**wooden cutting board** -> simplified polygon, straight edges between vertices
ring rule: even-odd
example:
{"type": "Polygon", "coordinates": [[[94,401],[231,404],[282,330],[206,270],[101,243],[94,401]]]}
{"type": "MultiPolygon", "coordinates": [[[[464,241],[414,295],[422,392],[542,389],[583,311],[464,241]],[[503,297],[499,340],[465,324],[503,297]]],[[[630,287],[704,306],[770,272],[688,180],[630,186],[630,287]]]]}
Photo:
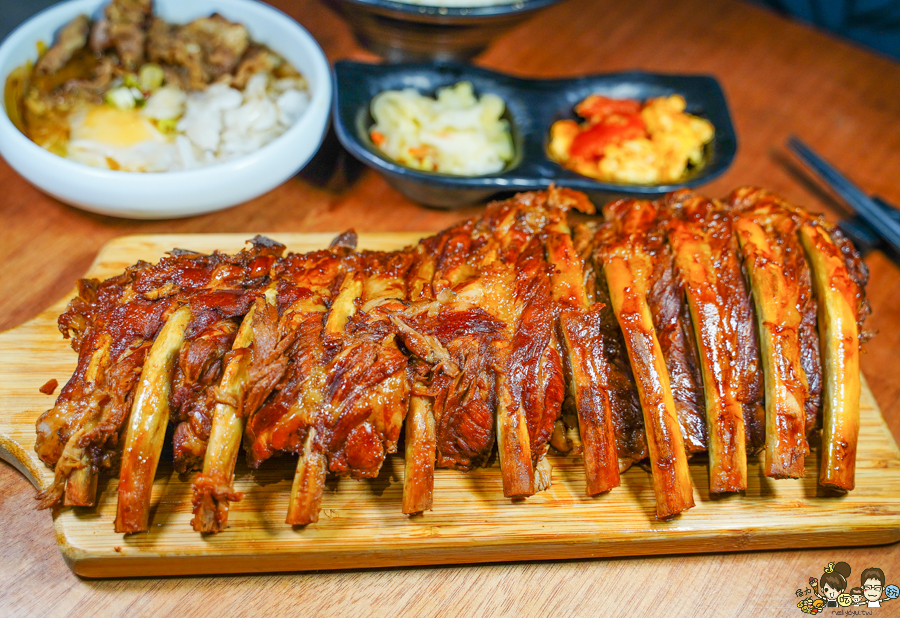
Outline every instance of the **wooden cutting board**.
{"type": "MultiPolygon", "coordinates": [[[[669,522],[657,521],[650,473],[636,466],[623,475],[622,485],[605,496],[585,497],[581,455],[549,457],[554,468],[552,488],[522,501],[504,499],[498,464],[466,474],[438,469],[435,480],[435,509],[423,516],[409,517],[401,513],[403,463],[401,455],[390,456],[377,480],[329,479],[319,522],[299,530],[284,524],[295,461],[292,456],[271,460],[256,472],[239,463],[235,488],[247,495],[231,508],[228,530],[215,536],[202,536],[191,530],[190,477],[181,477],[163,462],[155,480],[150,532],[127,536],[113,532],[117,479],[101,479],[97,509],[58,509],[52,514],[56,538],[65,561],[77,574],[88,577],[110,577],[330,569],[483,562],[883,544],[900,540],[900,453],[865,382],[863,385],[855,491],[845,496],[825,496],[817,486],[817,446],[807,461],[806,479],[777,481],[763,477],[759,460],[750,458],[748,488],[744,494],[710,497],[704,460],[690,464],[697,506],[669,522]]],[[[68,296],[30,322],[0,335],[0,456],[21,470],[38,488],[48,485],[53,473],[38,460],[33,450],[35,419],[56,400],[37,389],[53,377],[63,386],[75,367],[76,355],[56,329],[56,319],[68,300],[68,296]]],[[[103,248],[88,275],[101,278],[118,273],[138,259],[154,261],[174,247],[204,251],[238,251],[250,234],[130,236],[114,240],[103,248]]],[[[273,236],[295,252],[327,247],[331,234],[279,234],[273,236]]],[[[418,240],[418,234],[361,234],[361,248],[394,249],[418,240]]]]}

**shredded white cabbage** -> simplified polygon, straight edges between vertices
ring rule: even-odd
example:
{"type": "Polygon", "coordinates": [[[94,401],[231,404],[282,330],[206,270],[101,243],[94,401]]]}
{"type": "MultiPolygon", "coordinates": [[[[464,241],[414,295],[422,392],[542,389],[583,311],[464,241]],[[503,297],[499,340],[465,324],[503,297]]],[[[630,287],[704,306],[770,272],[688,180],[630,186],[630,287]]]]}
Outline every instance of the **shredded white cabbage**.
{"type": "Polygon", "coordinates": [[[421,170],[468,176],[484,175],[501,171],[513,157],[514,152],[509,123],[502,117],[506,108],[503,101],[498,95],[486,93],[479,99],[475,96],[472,83],[460,81],[457,85],[437,90],[436,98],[424,96],[412,89],[382,92],[373,99],[371,109],[375,124],[369,132],[374,143],[391,158],[404,165],[421,170]]]}

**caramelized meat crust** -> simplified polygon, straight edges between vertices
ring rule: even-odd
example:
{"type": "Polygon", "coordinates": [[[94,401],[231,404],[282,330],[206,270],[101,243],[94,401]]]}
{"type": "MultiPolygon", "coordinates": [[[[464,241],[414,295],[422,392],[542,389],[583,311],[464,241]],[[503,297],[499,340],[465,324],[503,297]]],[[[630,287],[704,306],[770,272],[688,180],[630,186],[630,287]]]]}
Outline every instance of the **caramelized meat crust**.
{"type": "Polygon", "coordinates": [[[232,347],[239,325],[237,320],[230,318],[213,324],[185,342],[179,354],[173,379],[170,397],[170,418],[176,425],[173,436],[175,468],[181,474],[198,469],[202,464],[212,423],[211,413],[217,397],[215,389],[221,379],[227,353],[232,347]]]}
{"type": "Polygon", "coordinates": [[[495,344],[502,339],[506,326],[479,307],[454,307],[451,303],[437,304],[419,311],[414,305],[395,318],[404,347],[413,358],[412,372],[416,379],[413,394],[433,398],[436,445],[436,463],[438,467],[468,470],[484,464],[489,456],[494,442],[493,414],[496,405],[494,369],[497,361],[495,344]]]}
{"type": "MultiPolygon", "coordinates": [[[[602,353],[609,368],[608,388],[613,424],[615,432],[620,471],[624,471],[634,464],[646,458],[648,454],[642,412],[635,380],[624,339],[613,312],[607,283],[602,274],[602,269],[591,255],[585,275],[593,283],[595,305],[603,342],[602,353]]],[[[602,242],[605,237],[612,233],[610,228],[602,227],[592,242],[602,242]]],[[[591,244],[591,252],[595,245],[591,244]]]]}
{"type": "Polygon", "coordinates": [[[705,451],[707,447],[707,433],[703,407],[702,380],[689,308],[685,296],[684,284],[675,265],[673,253],[667,241],[666,228],[670,213],[660,204],[655,206],[656,215],[642,236],[644,240],[643,249],[651,258],[650,286],[647,298],[659,342],[669,375],[671,388],[686,449],[690,453],[705,451]]]}
{"type": "Polygon", "coordinates": [[[733,191],[726,201],[730,208],[738,212],[751,212],[755,211],[780,218],[780,225],[769,225],[767,230],[771,239],[781,250],[785,271],[796,290],[796,305],[801,317],[797,333],[800,351],[800,364],[806,381],[805,432],[808,436],[822,427],[822,406],[823,372],[820,354],[820,343],[817,327],[818,306],[813,291],[810,268],[804,256],[797,232],[802,220],[793,207],[774,195],[762,189],[746,187],[733,191]]]}
{"type": "Polygon", "coordinates": [[[715,276],[713,292],[716,298],[707,299],[720,309],[722,322],[722,343],[727,347],[720,351],[722,360],[720,380],[741,405],[748,444],[752,450],[758,450],[764,443],[765,429],[762,374],[755,314],[743,271],[736,237],[733,228],[732,214],[719,203],[684,190],[668,195],[665,202],[677,219],[672,230],[678,228],[689,234],[701,233],[709,249],[715,276]]]}

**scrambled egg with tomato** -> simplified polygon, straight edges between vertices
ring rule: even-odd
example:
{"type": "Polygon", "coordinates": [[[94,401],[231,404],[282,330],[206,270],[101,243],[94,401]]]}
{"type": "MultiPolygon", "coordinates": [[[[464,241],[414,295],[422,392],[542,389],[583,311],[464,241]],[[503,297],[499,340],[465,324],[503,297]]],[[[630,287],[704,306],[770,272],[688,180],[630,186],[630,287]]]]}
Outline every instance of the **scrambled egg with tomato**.
{"type": "Polygon", "coordinates": [[[676,95],[651,99],[644,103],[634,100],[611,99],[600,95],[590,95],[577,106],[575,112],[586,120],[581,125],[572,120],[559,120],[551,126],[549,150],[551,158],[565,167],[583,175],[609,182],[636,184],[658,184],[679,181],[690,170],[699,168],[703,163],[705,145],[713,140],[714,126],[707,120],[685,113],[686,103],[682,96],[676,95]]]}

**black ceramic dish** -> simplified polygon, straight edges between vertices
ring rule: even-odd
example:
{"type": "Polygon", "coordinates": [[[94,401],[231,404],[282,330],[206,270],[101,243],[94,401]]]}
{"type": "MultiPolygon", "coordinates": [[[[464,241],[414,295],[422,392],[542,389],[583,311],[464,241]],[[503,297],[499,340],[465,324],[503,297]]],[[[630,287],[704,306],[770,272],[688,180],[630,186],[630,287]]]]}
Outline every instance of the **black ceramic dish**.
{"type": "Polygon", "coordinates": [[[358,40],[366,47],[390,61],[463,60],[478,54],[500,33],[544,8],[561,0],[523,0],[490,6],[474,7],[447,7],[425,6],[390,0],[328,0],[350,24],[358,40]]]}
{"type": "Polygon", "coordinates": [[[522,79],[467,65],[455,64],[426,64],[381,65],[341,61],[335,63],[336,93],[334,100],[334,122],[339,141],[359,160],[383,174],[393,186],[416,202],[439,208],[454,208],[481,201],[499,192],[545,189],[552,183],[586,192],[599,204],[614,196],[651,197],[682,188],[698,186],[716,178],[730,166],[736,153],[737,143],[724,95],[718,82],[710,76],[663,75],[634,72],[552,80],[522,79]],[[707,148],[705,165],[679,183],[660,185],[633,185],[601,182],[575,173],[550,160],[546,152],[550,126],[556,120],[575,117],[574,106],[592,92],[618,98],[645,99],[674,94],[682,94],[687,102],[687,112],[709,119],[715,125],[715,138],[707,148]],[[436,89],[464,80],[471,81],[477,95],[489,92],[500,96],[505,102],[516,153],[512,162],[501,172],[484,176],[468,177],[418,171],[396,163],[381,152],[370,140],[369,129],[374,123],[370,111],[370,102],[375,95],[385,90],[411,88],[432,96],[436,89]]]}

